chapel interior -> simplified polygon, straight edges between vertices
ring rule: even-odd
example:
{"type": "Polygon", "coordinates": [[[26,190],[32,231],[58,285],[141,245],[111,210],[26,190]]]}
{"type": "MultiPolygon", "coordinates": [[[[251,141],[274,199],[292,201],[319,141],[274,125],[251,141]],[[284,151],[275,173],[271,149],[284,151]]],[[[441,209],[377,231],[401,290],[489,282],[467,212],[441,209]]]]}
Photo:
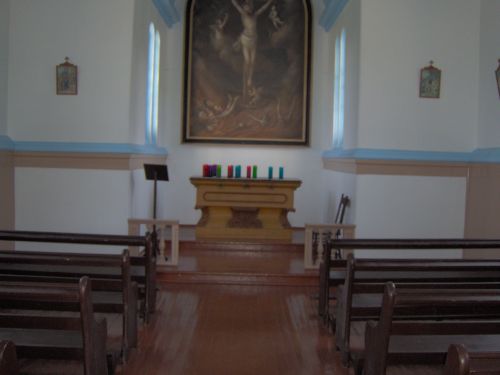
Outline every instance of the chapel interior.
{"type": "MultiPolygon", "coordinates": [[[[474,372],[449,372],[445,352],[435,364],[376,363],[373,371],[364,334],[366,320],[378,321],[378,315],[352,317],[364,322],[361,335],[354,327],[345,353],[339,345],[339,309],[348,281],[343,277],[336,285],[329,268],[363,267],[377,274],[380,301],[390,295],[395,276],[380,276],[391,260],[419,261],[410,280],[419,290],[425,282],[443,283],[442,302],[462,284],[463,306],[430,312],[441,314],[433,323],[451,320],[448,332],[487,318],[493,344],[463,344],[471,350],[470,366],[500,374],[500,333],[493,326],[500,312],[498,265],[500,239],[500,0],[0,0],[0,374],[61,375],[113,373],[119,375],[279,375],[431,374],[460,375],[474,372]],[[107,320],[104,341],[120,347],[117,353],[102,349],[82,346],[83,360],[59,360],[54,349],[41,360],[24,349],[11,324],[21,324],[20,333],[35,328],[13,316],[26,293],[31,317],[42,308],[33,301],[53,293],[82,302],[86,282],[94,295],[121,284],[99,267],[109,267],[133,281],[116,310],[100,312],[95,296],[93,315],[107,320]],[[275,68],[263,56],[287,29],[300,48],[274,55],[275,68]],[[282,93],[298,89],[292,71],[300,80],[296,100],[276,100],[259,112],[276,88],[262,77],[281,76],[282,93]],[[44,255],[57,257],[54,269],[74,261],[75,274],[53,272],[44,255]],[[135,328],[126,333],[126,297],[130,291],[135,328]],[[474,365],[472,349],[497,353],[483,365],[474,365]],[[227,78],[233,94],[221,95],[211,85],[225,84],[227,78]],[[357,337],[366,351],[348,350],[357,337]],[[288,137],[296,113],[299,134],[288,137]],[[340,250],[335,240],[355,241],[340,250]],[[381,261],[373,271],[365,258],[381,261]],[[300,17],[290,18],[290,9],[301,9],[300,17]],[[71,277],[72,287],[54,285],[71,277]],[[404,241],[397,243],[376,244],[378,240],[404,241]],[[205,21],[207,32],[195,32],[205,21]],[[466,306],[474,298],[475,309],[466,306]]],[[[468,336],[487,329],[467,327],[468,336]]],[[[71,317],[84,320],[82,311],[76,309],[71,317]]],[[[50,313],[44,310],[40,322],[48,323],[50,313]]]]}

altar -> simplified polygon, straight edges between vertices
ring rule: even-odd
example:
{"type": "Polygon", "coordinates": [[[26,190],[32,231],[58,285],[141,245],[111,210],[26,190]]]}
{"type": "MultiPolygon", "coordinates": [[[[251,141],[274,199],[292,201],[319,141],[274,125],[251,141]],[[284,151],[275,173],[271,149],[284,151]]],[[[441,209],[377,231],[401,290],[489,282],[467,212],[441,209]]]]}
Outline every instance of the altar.
{"type": "Polygon", "coordinates": [[[294,211],[294,191],[301,185],[301,181],[297,179],[260,179],[197,177],[193,177],[189,179],[196,188],[196,209],[200,209],[202,214],[195,231],[197,239],[248,240],[270,240],[286,242],[292,242],[292,230],[287,216],[288,212],[294,211]]]}

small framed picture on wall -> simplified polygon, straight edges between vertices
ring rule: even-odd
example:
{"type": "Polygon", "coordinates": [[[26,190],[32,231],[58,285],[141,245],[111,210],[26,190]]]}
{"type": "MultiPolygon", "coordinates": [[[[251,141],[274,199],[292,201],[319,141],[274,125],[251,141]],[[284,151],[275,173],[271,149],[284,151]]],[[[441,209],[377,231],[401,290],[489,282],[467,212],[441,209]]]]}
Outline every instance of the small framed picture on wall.
{"type": "Polygon", "coordinates": [[[421,69],[420,74],[420,90],[419,96],[422,98],[440,98],[441,74],[441,70],[433,66],[433,61],[431,61],[429,66],[421,69]]]}
{"type": "Polygon", "coordinates": [[[69,58],[65,57],[65,62],[56,66],[56,95],[77,95],[78,91],[78,81],[77,73],[78,69],[77,66],[69,62],[69,58]]]}
{"type": "Polygon", "coordinates": [[[496,71],[496,80],[499,96],[500,99],[500,59],[498,60],[499,64],[499,65],[496,71]]]}

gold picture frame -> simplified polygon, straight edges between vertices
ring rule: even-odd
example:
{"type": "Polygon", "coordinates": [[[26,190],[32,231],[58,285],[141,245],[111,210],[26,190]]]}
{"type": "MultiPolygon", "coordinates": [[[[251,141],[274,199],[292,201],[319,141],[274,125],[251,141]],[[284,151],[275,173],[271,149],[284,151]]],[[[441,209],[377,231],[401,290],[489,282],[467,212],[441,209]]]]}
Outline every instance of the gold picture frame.
{"type": "Polygon", "coordinates": [[[421,69],[420,74],[419,94],[420,98],[426,98],[435,99],[440,98],[441,81],[441,77],[442,73],[441,70],[433,66],[433,61],[430,61],[430,65],[421,69]]]}
{"type": "Polygon", "coordinates": [[[65,57],[65,62],[60,64],[56,66],[56,95],[78,95],[78,70],[77,66],[69,62],[69,58],[65,57]]]}

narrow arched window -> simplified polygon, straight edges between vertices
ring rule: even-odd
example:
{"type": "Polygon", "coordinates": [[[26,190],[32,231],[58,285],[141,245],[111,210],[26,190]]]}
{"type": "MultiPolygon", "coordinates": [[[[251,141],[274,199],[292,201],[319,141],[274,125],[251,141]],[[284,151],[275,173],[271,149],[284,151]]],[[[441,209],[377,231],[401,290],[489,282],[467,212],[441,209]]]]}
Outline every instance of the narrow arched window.
{"type": "Polygon", "coordinates": [[[333,148],[339,148],[343,147],[345,111],[345,100],[346,78],[346,32],[343,28],[340,34],[336,39],[335,50],[335,65],[334,88],[333,119],[333,148]]]}
{"type": "Polygon", "coordinates": [[[156,145],[157,141],[158,127],[159,79],[160,53],[160,36],[159,32],[155,30],[155,26],[152,22],[149,27],[149,31],[148,58],[146,88],[146,119],[145,134],[146,144],[156,145]]]}

